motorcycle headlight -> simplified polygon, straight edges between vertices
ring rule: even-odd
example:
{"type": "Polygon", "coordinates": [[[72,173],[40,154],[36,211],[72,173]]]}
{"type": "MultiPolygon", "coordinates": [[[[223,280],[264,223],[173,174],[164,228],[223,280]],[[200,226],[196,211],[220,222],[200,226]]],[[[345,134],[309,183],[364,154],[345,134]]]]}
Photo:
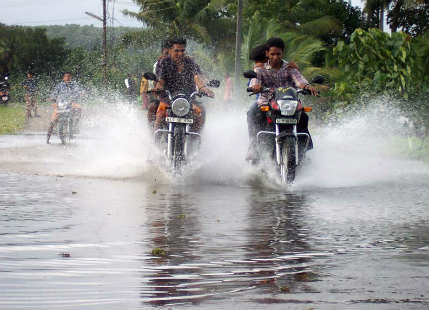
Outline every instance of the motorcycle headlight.
{"type": "Polygon", "coordinates": [[[298,104],[298,101],[294,100],[278,100],[278,103],[280,108],[281,114],[286,116],[290,116],[294,115],[298,104]]]}
{"type": "Polygon", "coordinates": [[[171,106],[172,110],[172,112],[176,115],[180,117],[184,116],[189,113],[190,109],[190,103],[184,98],[179,98],[175,100],[174,100],[171,106]]]}

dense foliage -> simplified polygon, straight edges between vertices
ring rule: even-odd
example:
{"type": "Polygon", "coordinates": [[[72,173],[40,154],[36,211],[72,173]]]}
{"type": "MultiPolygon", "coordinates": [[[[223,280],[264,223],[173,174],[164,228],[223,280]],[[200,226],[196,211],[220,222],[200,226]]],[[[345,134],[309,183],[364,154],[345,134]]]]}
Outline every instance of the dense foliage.
{"type": "Polygon", "coordinates": [[[34,28],[15,26],[7,26],[0,24],[0,65],[3,71],[18,72],[22,72],[30,68],[38,72],[49,74],[61,67],[65,60],[67,55],[67,51],[64,45],[64,39],[60,38],[54,39],[48,39],[45,29],[39,28],[34,28]]]}

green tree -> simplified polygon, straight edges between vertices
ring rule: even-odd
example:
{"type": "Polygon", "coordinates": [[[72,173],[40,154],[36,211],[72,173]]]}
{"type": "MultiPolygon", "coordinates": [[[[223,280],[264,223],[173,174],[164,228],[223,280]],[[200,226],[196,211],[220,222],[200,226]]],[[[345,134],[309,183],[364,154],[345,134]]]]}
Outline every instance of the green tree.
{"type": "Polygon", "coordinates": [[[47,38],[45,29],[39,28],[35,29],[27,27],[0,25],[0,36],[1,40],[0,47],[7,53],[2,53],[0,62],[8,65],[10,72],[22,72],[30,68],[38,73],[44,73],[51,74],[61,67],[66,57],[67,53],[63,39],[53,39],[51,40],[47,38]]]}
{"type": "Polygon", "coordinates": [[[249,54],[251,49],[257,45],[261,44],[271,37],[281,37],[285,42],[286,47],[284,53],[284,57],[297,63],[304,74],[314,74],[315,72],[319,72],[323,69],[315,67],[312,62],[316,54],[325,51],[325,48],[322,41],[314,37],[294,31],[285,31],[281,25],[270,20],[264,20],[257,12],[253,17],[249,27],[248,31],[244,36],[241,53],[241,60],[243,69],[251,68],[252,65],[249,60],[249,54]]]}
{"type": "Polygon", "coordinates": [[[224,5],[223,1],[197,0],[134,0],[135,3],[140,6],[139,12],[135,12],[125,11],[124,13],[141,21],[151,28],[159,30],[163,32],[163,38],[168,37],[181,36],[191,38],[199,42],[203,42],[214,45],[216,49],[231,45],[231,40],[234,36],[234,22],[224,5]]]}
{"type": "Polygon", "coordinates": [[[429,29],[429,0],[396,0],[392,2],[392,7],[388,14],[388,23],[392,31],[396,31],[399,29],[413,36],[416,36],[422,34],[429,29]]]}
{"type": "Polygon", "coordinates": [[[400,97],[407,98],[416,85],[415,83],[416,79],[415,60],[410,40],[406,34],[397,32],[390,35],[374,28],[367,30],[357,29],[353,34],[349,44],[340,41],[334,50],[334,55],[337,57],[340,68],[344,73],[343,79],[335,84],[334,94],[345,99],[351,99],[352,95],[364,92],[377,93],[386,93],[400,97]]]}

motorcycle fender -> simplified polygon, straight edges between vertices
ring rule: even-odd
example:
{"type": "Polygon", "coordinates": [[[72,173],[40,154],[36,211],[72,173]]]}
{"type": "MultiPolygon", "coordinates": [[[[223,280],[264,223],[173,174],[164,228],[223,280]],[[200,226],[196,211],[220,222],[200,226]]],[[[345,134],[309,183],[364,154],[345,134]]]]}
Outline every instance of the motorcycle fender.
{"type": "Polygon", "coordinates": [[[296,134],[295,134],[292,126],[289,127],[291,127],[290,130],[285,130],[279,133],[280,134],[276,136],[276,140],[279,141],[283,140],[286,137],[290,136],[294,136],[296,139],[296,134]]]}

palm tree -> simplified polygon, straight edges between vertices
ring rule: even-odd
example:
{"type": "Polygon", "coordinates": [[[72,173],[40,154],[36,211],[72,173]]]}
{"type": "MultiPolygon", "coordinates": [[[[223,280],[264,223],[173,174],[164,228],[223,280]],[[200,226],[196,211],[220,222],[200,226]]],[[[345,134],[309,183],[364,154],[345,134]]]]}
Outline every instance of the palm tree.
{"type": "MultiPolygon", "coordinates": [[[[378,19],[378,28],[382,31],[384,31],[384,15],[385,10],[389,8],[393,0],[363,0],[364,4],[364,11],[367,12],[368,17],[369,16],[375,16],[376,12],[377,13],[378,19]]],[[[408,1],[415,1],[413,0],[405,0],[408,1]]]]}
{"type": "Polygon", "coordinates": [[[250,50],[254,47],[265,42],[265,41],[271,37],[279,37],[283,39],[286,47],[284,53],[284,57],[297,63],[304,74],[314,74],[314,72],[320,72],[323,68],[314,67],[311,62],[315,55],[326,50],[321,41],[315,37],[305,34],[303,28],[294,30],[289,30],[285,29],[280,25],[271,20],[264,20],[260,18],[259,14],[255,14],[252,18],[249,24],[249,28],[243,39],[241,54],[242,69],[246,70],[252,66],[249,59],[250,50]]]}

